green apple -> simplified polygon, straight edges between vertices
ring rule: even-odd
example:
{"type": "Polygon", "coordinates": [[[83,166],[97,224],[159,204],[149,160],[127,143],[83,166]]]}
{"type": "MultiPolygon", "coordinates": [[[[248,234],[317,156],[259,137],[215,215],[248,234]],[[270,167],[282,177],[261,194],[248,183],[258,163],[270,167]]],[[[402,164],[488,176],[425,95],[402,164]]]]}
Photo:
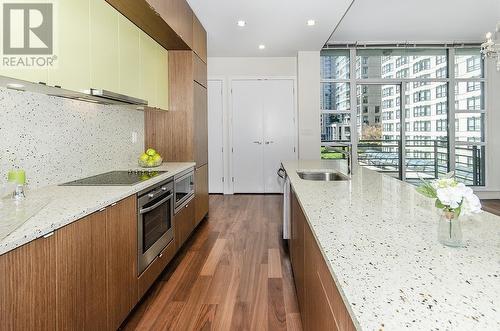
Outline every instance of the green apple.
{"type": "Polygon", "coordinates": [[[158,154],[157,154],[153,156],[153,160],[155,163],[159,163],[162,159],[160,155],[158,154]]]}
{"type": "Polygon", "coordinates": [[[152,156],[156,155],[157,153],[154,149],[150,148],[148,148],[146,152],[147,155],[152,156]]]}
{"type": "Polygon", "coordinates": [[[150,160],[147,161],[147,166],[150,167],[156,166],[155,165],[154,161],[150,160]]]}
{"type": "Polygon", "coordinates": [[[140,156],[140,160],[144,162],[148,162],[147,161],[149,157],[149,155],[145,153],[144,153],[140,156]]]}

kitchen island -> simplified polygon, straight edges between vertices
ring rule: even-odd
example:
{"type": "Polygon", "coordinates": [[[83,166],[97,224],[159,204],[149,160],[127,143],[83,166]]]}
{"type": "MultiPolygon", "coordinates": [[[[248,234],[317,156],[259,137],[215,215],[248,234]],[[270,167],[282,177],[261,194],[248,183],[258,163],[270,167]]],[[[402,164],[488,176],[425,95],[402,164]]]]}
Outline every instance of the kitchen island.
{"type": "Polygon", "coordinates": [[[438,215],[432,200],[422,197],[413,186],[390,177],[361,167],[355,167],[350,180],[329,182],[303,180],[297,175],[296,170],[339,170],[345,173],[345,161],[291,161],[282,163],[291,181],[292,188],[316,243],[355,328],[361,330],[500,330],[500,217],[484,212],[464,220],[462,227],[466,244],[464,248],[452,248],[441,245],[437,240],[437,227],[438,215]]]}

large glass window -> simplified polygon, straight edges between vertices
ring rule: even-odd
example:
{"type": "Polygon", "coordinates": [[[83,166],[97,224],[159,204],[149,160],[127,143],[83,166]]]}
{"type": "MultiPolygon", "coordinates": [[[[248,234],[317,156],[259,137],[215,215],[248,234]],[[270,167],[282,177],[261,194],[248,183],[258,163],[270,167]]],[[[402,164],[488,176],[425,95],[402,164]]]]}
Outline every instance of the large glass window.
{"type": "Polygon", "coordinates": [[[339,140],[355,139],[352,143],[358,146],[358,159],[376,169],[374,165],[388,162],[387,155],[397,159],[398,149],[403,151],[399,155],[400,160],[393,160],[391,165],[400,167],[400,177],[410,181],[418,179],[417,173],[432,179],[451,170],[456,170],[458,178],[469,185],[484,185],[484,162],[486,142],[484,132],[484,122],[487,110],[484,94],[485,86],[483,62],[478,48],[404,48],[382,49],[366,47],[356,49],[328,50],[321,53],[329,59],[321,61],[322,66],[328,65],[336,68],[322,68],[322,113],[339,114],[325,121],[322,114],[322,136],[332,141],[339,140]],[[348,67],[353,61],[355,69],[354,78],[350,76],[348,67]],[[345,133],[335,136],[326,134],[326,130],[345,133]],[[385,157],[384,162],[373,159],[373,155],[385,157]],[[354,81],[356,87],[354,91],[349,88],[354,81]],[[350,126],[350,130],[342,129],[341,125],[350,126]],[[405,137],[404,147],[400,139],[401,135],[405,137]],[[450,62],[455,62],[454,67],[448,68],[450,62]],[[351,130],[356,130],[356,134],[351,137],[351,130]],[[367,152],[377,150],[379,154],[367,152]]]}

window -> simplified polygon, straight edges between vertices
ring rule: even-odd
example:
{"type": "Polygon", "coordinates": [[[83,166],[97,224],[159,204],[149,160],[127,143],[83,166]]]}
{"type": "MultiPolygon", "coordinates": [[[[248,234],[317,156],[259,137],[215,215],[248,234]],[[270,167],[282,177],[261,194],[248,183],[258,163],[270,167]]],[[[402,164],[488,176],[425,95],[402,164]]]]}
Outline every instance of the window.
{"type": "Polygon", "coordinates": [[[349,57],[349,50],[325,50],[321,52],[320,63],[320,72],[321,78],[326,79],[349,79],[350,62],[349,57]]]}
{"type": "Polygon", "coordinates": [[[436,65],[443,64],[441,63],[446,63],[447,59],[446,60],[446,56],[442,55],[443,56],[437,56],[435,60],[436,61],[436,65]]]}
{"type": "MultiPolygon", "coordinates": [[[[407,122],[405,124],[405,131],[408,132],[410,131],[410,124],[411,123],[407,122]]],[[[410,140],[411,136],[406,136],[406,139],[409,140],[410,140]]]]}
{"type": "Polygon", "coordinates": [[[383,126],[383,131],[388,132],[392,132],[394,128],[394,124],[392,123],[384,123],[383,126]]]}
{"type": "Polygon", "coordinates": [[[382,66],[382,74],[386,74],[392,71],[393,69],[393,64],[391,63],[389,63],[382,66]]]}
{"type": "Polygon", "coordinates": [[[363,106],[363,113],[368,113],[368,107],[367,106],[363,106]]]}
{"type": "Polygon", "coordinates": [[[476,71],[480,69],[480,59],[478,56],[474,56],[466,59],[467,72],[471,72],[476,71]]]}
{"type": "Polygon", "coordinates": [[[467,118],[467,131],[471,132],[480,131],[481,129],[481,118],[479,117],[469,117],[471,118],[467,118]]]}
{"type": "Polygon", "coordinates": [[[393,112],[391,111],[387,111],[389,112],[383,112],[382,117],[383,120],[391,120],[393,117],[393,112]]]}
{"type": "Polygon", "coordinates": [[[413,117],[430,116],[431,114],[431,109],[430,105],[425,105],[427,106],[420,106],[414,107],[413,117]]]}
{"type": "Polygon", "coordinates": [[[456,131],[460,131],[460,124],[459,126],[460,122],[459,119],[455,119],[455,129],[456,131]]]}
{"type": "Polygon", "coordinates": [[[375,109],[375,113],[379,113],[380,111],[380,106],[376,106],[374,107],[375,109]]]}
{"type": "Polygon", "coordinates": [[[431,121],[415,121],[414,124],[414,128],[413,126],[414,131],[419,132],[427,132],[431,131],[431,121]]]}
{"type": "MultiPolygon", "coordinates": [[[[471,92],[481,90],[481,82],[467,82],[467,92],[471,92]]],[[[458,87],[458,84],[457,85],[458,87]]]]}
{"type": "Polygon", "coordinates": [[[382,109],[386,109],[394,107],[393,106],[393,99],[389,99],[387,100],[383,100],[382,103],[382,109]]]}
{"type": "Polygon", "coordinates": [[[423,70],[427,70],[430,69],[430,59],[428,58],[419,61],[413,64],[413,73],[417,73],[423,70]]]}
{"type": "Polygon", "coordinates": [[[441,85],[436,87],[436,98],[442,98],[447,96],[447,86],[445,85],[441,85]]]}
{"type": "Polygon", "coordinates": [[[441,102],[437,103],[435,107],[436,107],[436,113],[437,115],[446,114],[447,112],[447,103],[445,102],[441,102]]]}
{"type": "Polygon", "coordinates": [[[430,90],[423,90],[421,91],[415,92],[413,95],[413,101],[416,102],[427,101],[431,99],[431,95],[430,90]]]}
{"type": "Polygon", "coordinates": [[[386,97],[388,96],[392,96],[393,94],[394,88],[392,87],[387,87],[382,90],[382,96],[386,97]]]}
{"type": "MultiPolygon", "coordinates": [[[[430,84],[430,82],[425,82],[419,81],[421,82],[413,82],[413,87],[416,88],[421,86],[425,86],[430,84]]],[[[418,77],[417,78],[427,79],[431,78],[431,75],[429,74],[425,74],[418,77]]]]}
{"type": "Polygon", "coordinates": [[[447,129],[447,121],[445,119],[441,119],[436,121],[436,131],[446,131],[447,129]]]}
{"type": "Polygon", "coordinates": [[[409,75],[409,69],[407,68],[399,70],[396,73],[396,78],[407,78],[409,75]]]}
{"type": "Polygon", "coordinates": [[[436,78],[446,78],[447,76],[447,68],[445,67],[443,67],[436,70],[436,78]]]}
{"type": "Polygon", "coordinates": [[[471,97],[467,98],[467,110],[481,110],[481,101],[479,96],[475,96],[477,97],[471,97]]]}
{"type": "Polygon", "coordinates": [[[380,123],[380,116],[375,116],[375,123],[380,123]]]}
{"type": "Polygon", "coordinates": [[[343,83],[321,82],[320,89],[321,87],[320,104],[322,110],[326,110],[347,111],[350,109],[350,90],[349,83],[343,83]]]}
{"type": "Polygon", "coordinates": [[[396,67],[399,67],[403,65],[408,64],[408,56],[401,56],[396,59],[396,67]]]}

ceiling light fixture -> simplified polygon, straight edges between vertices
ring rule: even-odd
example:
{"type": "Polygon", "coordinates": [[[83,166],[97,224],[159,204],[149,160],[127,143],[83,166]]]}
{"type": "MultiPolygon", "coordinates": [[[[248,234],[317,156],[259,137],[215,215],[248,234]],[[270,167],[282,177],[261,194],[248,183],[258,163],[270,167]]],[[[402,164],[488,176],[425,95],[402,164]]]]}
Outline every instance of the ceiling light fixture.
{"type": "Polygon", "coordinates": [[[317,22],[313,19],[309,19],[308,21],[307,19],[307,26],[314,26],[316,23],[317,22]]]}
{"type": "Polygon", "coordinates": [[[238,26],[241,27],[245,27],[246,25],[246,21],[242,20],[238,20],[237,23],[238,26]]]}
{"type": "Polygon", "coordinates": [[[263,50],[267,47],[263,44],[261,44],[257,47],[261,50],[263,50]]]}

